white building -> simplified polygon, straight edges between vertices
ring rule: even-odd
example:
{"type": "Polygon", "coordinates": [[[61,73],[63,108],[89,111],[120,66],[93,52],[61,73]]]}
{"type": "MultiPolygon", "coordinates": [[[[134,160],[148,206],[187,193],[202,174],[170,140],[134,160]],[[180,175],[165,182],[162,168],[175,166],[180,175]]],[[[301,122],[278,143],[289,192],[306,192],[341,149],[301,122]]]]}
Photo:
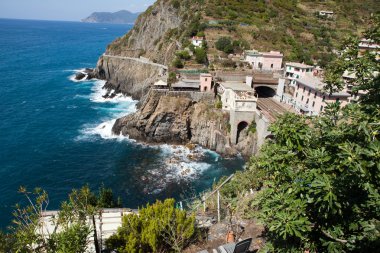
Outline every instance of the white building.
{"type": "Polygon", "coordinates": [[[301,63],[289,62],[285,64],[285,66],[284,77],[290,80],[290,86],[296,87],[296,80],[303,77],[308,73],[312,73],[315,67],[301,63]]]}
{"type": "Polygon", "coordinates": [[[219,94],[221,94],[221,100],[223,105],[222,109],[228,111],[240,111],[255,112],[257,107],[257,97],[253,88],[249,87],[246,83],[240,82],[221,82],[219,88],[219,94]]]}
{"type": "Polygon", "coordinates": [[[320,17],[333,18],[334,16],[334,12],[332,11],[319,11],[319,15],[320,17]]]}
{"type": "Polygon", "coordinates": [[[194,45],[196,47],[201,47],[203,45],[204,39],[205,38],[201,37],[194,36],[192,39],[192,45],[194,45]]]}

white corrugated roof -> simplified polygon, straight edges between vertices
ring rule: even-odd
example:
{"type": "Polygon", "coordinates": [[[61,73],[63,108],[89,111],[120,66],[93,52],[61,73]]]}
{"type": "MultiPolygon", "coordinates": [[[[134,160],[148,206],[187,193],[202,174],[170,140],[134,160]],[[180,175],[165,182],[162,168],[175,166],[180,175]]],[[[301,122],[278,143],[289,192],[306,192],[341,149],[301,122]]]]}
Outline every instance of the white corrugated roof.
{"type": "Polygon", "coordinates": [[[286,66],[290,66],[300,68],[306,69],[307,68],[314,68],[314,66],[307,65],[302,63],[291,62],[287,62],[286,65],[286,66]]]}
{"type": "Polygon", "coordinates": [[[230,89],[236,91],[254,91],[254,89],[253,89],[244,83],[242,82],[221,82],[220,85],[225,89],[230,89]]]}

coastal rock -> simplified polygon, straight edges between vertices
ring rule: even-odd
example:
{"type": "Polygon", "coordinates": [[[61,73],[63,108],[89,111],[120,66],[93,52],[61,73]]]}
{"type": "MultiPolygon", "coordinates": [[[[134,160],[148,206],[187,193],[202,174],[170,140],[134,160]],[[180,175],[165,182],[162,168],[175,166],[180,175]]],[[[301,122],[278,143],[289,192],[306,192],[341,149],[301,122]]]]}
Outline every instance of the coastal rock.
{"type": "Polygon", "coordinates": [[[107,80],[104,88],[108,90],[113,90],[117,93],[122,93],[126,95],[131,96],[135,99],[139,100],[147,93],[151,84],[154,83],[157,78],[162,75],[162,68],[153,65],[145,64],[142,62],[125,59],[106,57],[103,56],[99,59],[95,73],[98,79],[107,80]]]}
{"type": "Polygon", "coordinates": [[[254,139],[248,136],[244,139],[244,143],[240,145],[231,145],[227,124],[229,115],[217,109],[211,104],[204,101],[195,102],[187,96],[183,96],[173,93],[164,94],[152,90],[142,105],[139,111],[135,113],[122,118],[118,119],[114,125],[112,131],[118,135],[122,134],[138,141],[153,143],[185,144],[192,145],[187,143],[198,144],[209,149],[214,150],[220,154],[227,156],[232,156],[241,153],[245,156],[249,156],[253,153],[254,139]]]}
{"type": "Polygon", "coordinates": [[[78,72],[75,76],[75,80],[78,80],[79,81],[86,77],[86,74],[82,73],[83,72],[78,72]]]}

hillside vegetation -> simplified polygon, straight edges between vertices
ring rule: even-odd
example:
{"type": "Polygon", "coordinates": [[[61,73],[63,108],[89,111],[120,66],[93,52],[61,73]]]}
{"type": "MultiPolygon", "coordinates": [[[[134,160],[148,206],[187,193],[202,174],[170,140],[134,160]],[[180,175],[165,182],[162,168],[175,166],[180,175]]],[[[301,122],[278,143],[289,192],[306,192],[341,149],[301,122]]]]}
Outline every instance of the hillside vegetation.
{"type": "Polygon", "coordinates": [[[349,35],[357,35],[368,26],[368,21],[372,13],[379,13],[380,6],[377,0],[330,1],[278,0],[207,0],[204,9],[204,18],[209,25],[206,34],[215,37],[215,30],[217,30],[217,36],[229,36],[237,40],[244,41],[251,49],[262,50],[278,50],[284,53],[287,60],[311,63],[315,61],[324,66],[330,60],[333,49],[337,47],[341,39],[349,35]],[[317,13],[322,10],[334,11],[335,15],[332,19],[318,17],[317,13]]]}

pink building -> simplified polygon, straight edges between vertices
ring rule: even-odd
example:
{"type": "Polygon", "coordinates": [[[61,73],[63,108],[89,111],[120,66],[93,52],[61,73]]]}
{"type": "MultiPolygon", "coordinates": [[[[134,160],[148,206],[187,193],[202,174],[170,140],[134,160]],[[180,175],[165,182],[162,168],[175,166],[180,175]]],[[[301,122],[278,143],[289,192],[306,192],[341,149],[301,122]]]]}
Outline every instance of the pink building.
{"type": "Polygon", "coordinates": [[[208,73],[202,73],[200,76],[200,86],[201,92],[212,92],[212,75],[208,73]]]}
{"type": "Polygon", "coordinates": [[[283,54],[279,52],[275,51],[265,52],[260,52],[252,50],[247,50],[249,51],[245,51],[245,60],[252,65],[253,69],[262,70],[271,70],[273,71],[282,69],[283,54]]]}
{"type": "Polygon", "coordinates": [[[349,101],[350,94],[344,91],[338,93],[334,93],[330,95],[323,92],[323,88],[326,84],[319,78],[310,73],[301,78],[296,80],[296,84],[295,91],[293,97],[295,110],[303,114],[307,114],[311,116],[318,115],[323,112],[328,103],[333,103],[339,101],[342,107],[346,105],[349,101]]]}

